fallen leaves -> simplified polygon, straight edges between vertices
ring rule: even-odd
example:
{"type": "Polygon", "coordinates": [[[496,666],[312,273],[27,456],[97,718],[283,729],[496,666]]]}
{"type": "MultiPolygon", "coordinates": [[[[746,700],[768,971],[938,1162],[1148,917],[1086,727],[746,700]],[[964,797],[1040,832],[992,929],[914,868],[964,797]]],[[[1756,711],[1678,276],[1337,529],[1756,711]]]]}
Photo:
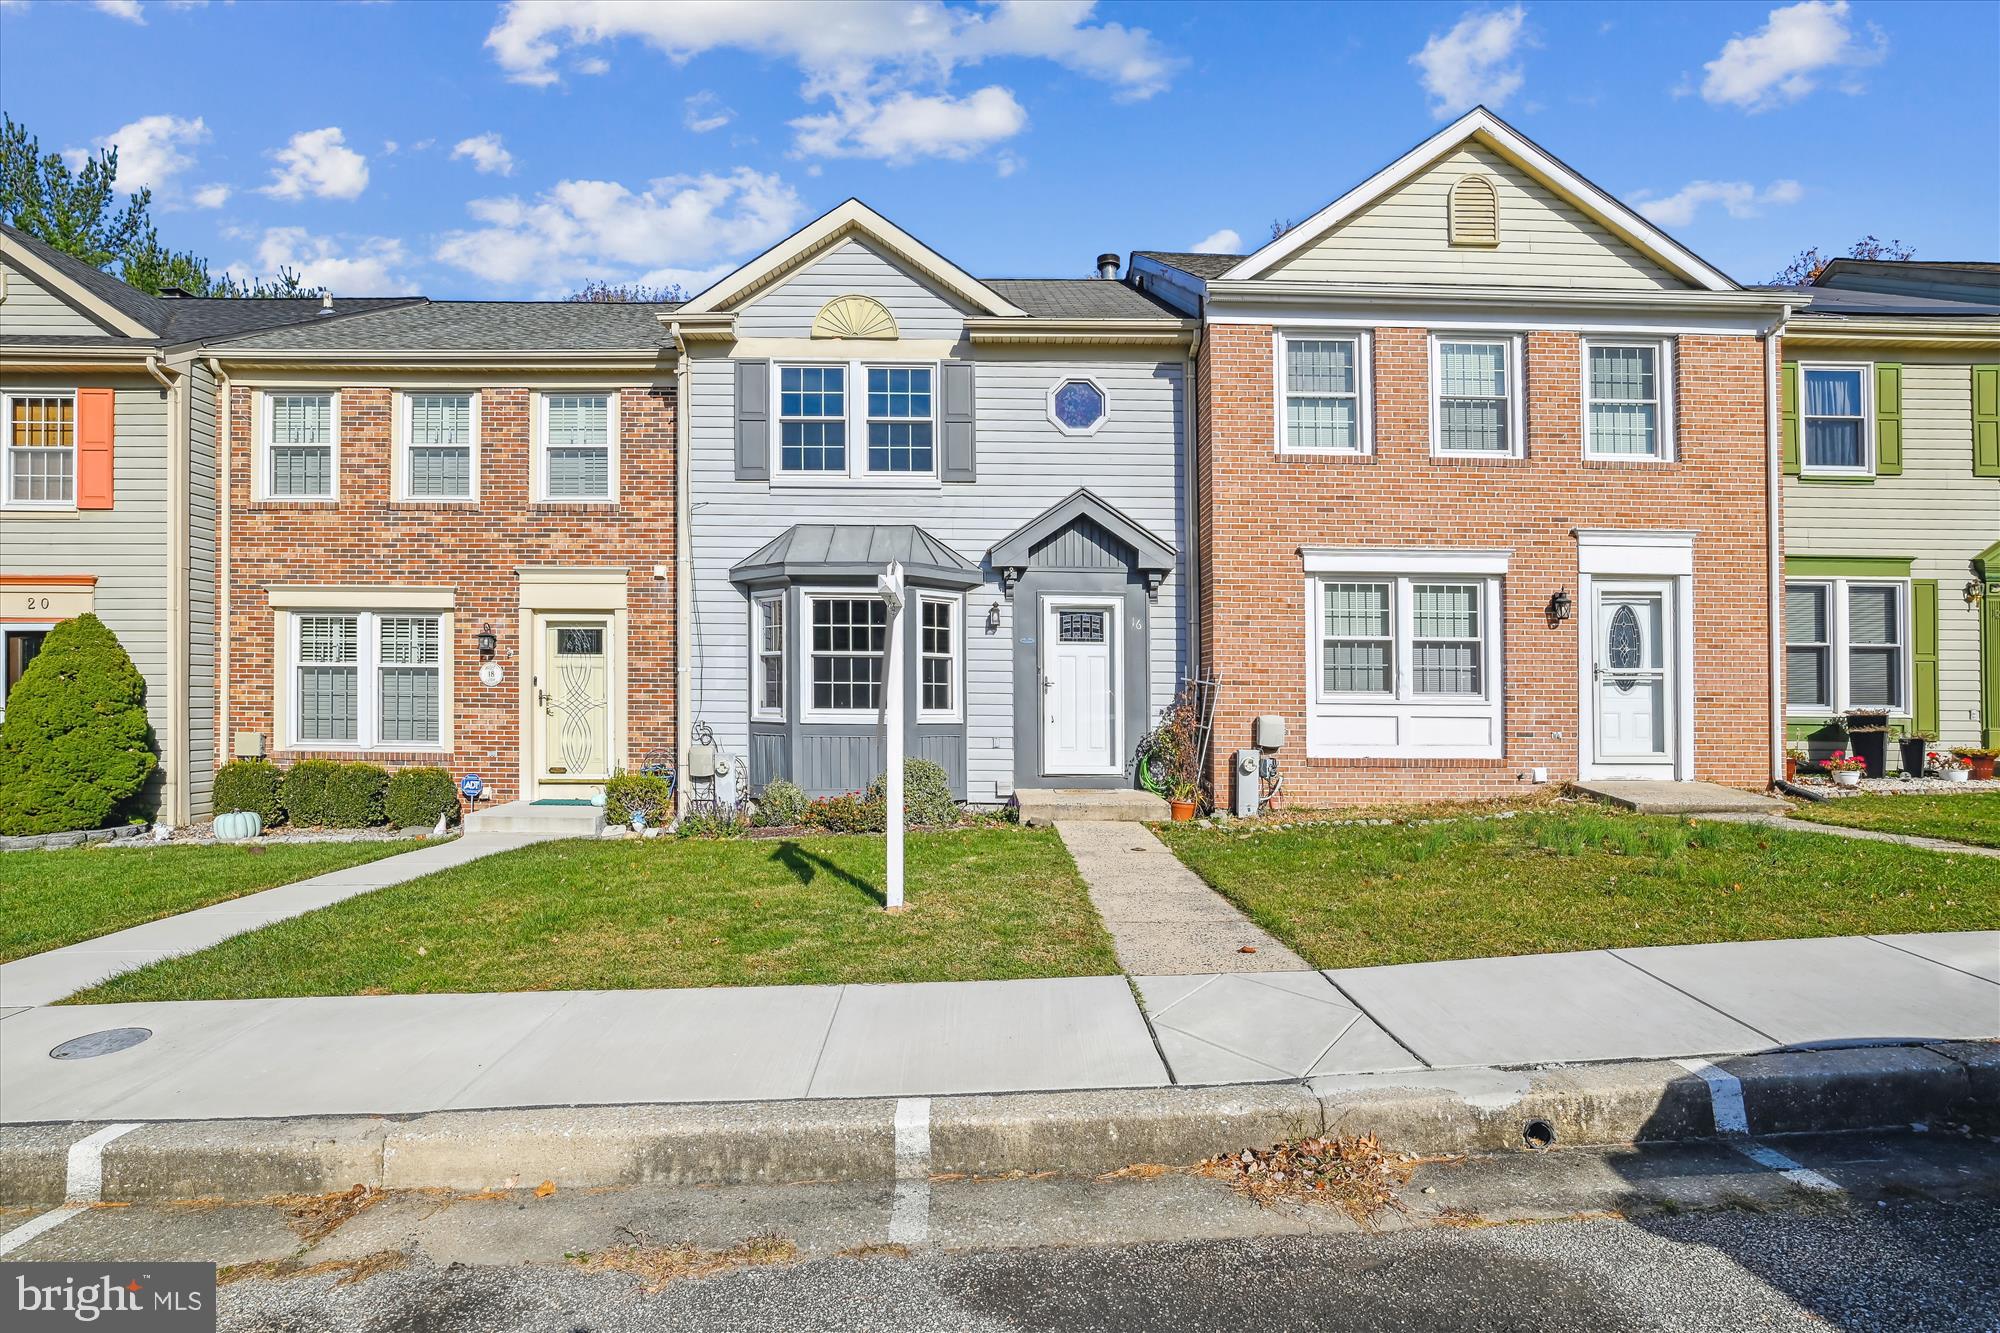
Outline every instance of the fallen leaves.
{"type": "Polygon", "coordinates": [[[557,1193],[557,1187],[553,1181],[544,1179],[533,1191],[535,1198],[547,1198],[557,1193]]]}
{"type": "Polygon", "coordinates": [[[797,1259],[797,1245],[787,1238],[771,1233],[751,1237],[723,1250],[705,1250],[689,1245],[667,1246],[641,1245],[620,1247],[592,1254],[573,1255],[570,1260],[585,1272],[622,1272],[636,1276],[647,1294],[656,1293],[677,1280],[708,1276],[728,1269],[788,1264],[797,1259]]]}
{"type": "Polygon", "coordinates": [[[1224,1179],[1262,1205],[1285,1199],[1335,1204],[1364,1226],[1386,1208],[1407,1211],[1395,1192],[1407,1182],[1415,1161],[1387,1155],[1374,1135],[1346,1137],[1336,1135],[1276,1143],[1269,1150],[1248,1149],[1211,1158],[1198,1169],[1203,1175],[1224,1179]]]}
{"type": "Polygon", "coordinates": [[[387,1197],[384,1191],[374,1187],[358,1184],[345,1191],[316,1196],[280,1195],[270,1201],[287,1210],[292,1227],[308,1244],[317,1243],[354,1217],[387,1197]]]}
{"type": "Polygon", "coordinates": [[[304,1266],[294,1257],[225,1266],[217,1272],[217,1285],[222,1286],[249,1279],[279,1280],[337,1274],[335,1286],[356,1284],[381,1273],[397,1270],[407,1266],[409,1256],[399,1251],[380,1251],[353,1259],[324,1261],[304,1266]]]}

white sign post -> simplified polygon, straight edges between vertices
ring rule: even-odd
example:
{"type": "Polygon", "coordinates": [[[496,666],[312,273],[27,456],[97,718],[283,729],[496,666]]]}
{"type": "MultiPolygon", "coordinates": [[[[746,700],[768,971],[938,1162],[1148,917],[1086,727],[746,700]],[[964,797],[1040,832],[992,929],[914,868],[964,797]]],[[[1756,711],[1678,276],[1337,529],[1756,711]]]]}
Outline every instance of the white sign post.
{"type": "Polygon", "coordinates": [[[886,759],[885,792],[886,867],[885,910],[900,913],[904,908],[903,842],[904,824],[903,793],[904,773],[904,665],[902,647],[902,613],[905,605],[903,570],[899,563],[891,560],[876,582],[887,608],[883,702],[886,759]]]}

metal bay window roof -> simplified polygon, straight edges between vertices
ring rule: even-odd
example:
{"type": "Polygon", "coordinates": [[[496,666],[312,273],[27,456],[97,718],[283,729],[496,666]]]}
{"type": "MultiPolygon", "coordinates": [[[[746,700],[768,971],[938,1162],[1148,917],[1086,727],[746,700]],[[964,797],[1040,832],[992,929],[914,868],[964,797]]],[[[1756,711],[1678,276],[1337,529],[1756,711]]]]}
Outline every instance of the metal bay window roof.
{"type": "Polygon", "coordinates": [[[730,569],[730,580],[741,585],[783,579],[874,578],[890,560],[901,562],[909,579],[921,583],[963,588],[975,587],[984,580],[980,569],[957,554],[943,542],[916,525],[796,524],[730,569]]]}

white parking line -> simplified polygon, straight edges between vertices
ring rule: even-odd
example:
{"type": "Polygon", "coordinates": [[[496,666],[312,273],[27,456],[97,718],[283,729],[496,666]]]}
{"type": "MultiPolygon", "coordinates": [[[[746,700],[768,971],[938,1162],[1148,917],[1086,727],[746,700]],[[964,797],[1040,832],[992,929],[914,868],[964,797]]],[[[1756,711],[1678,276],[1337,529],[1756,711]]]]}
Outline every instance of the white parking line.
{"type": "Polygon", "coordinates": [[[895,1192],[889,1225],[890,1242],[905,1244],[924,1244],[929,1235],[930,1181],[930,1098],[905,1098],[898,1101],[894,1118],[895,1192]]]}
{"type": "Polygon", "coordinates": [[[1703,1079],[1708,1086],[1716,1130],[1735,1151],[1758,1164],[1783,1175],[1798,1187],[1817,1193],[1839,1194],[1844,1192],[1838,1184],[1820,1173],[1803,1166],[1774,1148],[1748,1141],[1749,1127],[1740,1079],[1708,1061],[1696,1058],[1684,1058],[1676,1062],[1703,1079]]]}
{"type": "Polygon", "coordinates": [[[67,1155],[64,1204],[21,1225],[0,1236],[0,1255],[11,1253],[102,1199],[103,1155],[105,1147],[118,1138],[143,1126],[139,1122],[108,1125],[70,1146],[67,1155]]]}

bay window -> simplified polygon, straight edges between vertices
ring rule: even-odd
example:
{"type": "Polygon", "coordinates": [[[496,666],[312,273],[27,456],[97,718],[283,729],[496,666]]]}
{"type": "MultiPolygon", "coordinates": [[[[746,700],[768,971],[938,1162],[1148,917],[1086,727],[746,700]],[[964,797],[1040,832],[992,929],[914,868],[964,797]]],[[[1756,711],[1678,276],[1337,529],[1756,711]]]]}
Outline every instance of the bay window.
{"type": "Polygon", "coordinates": [[[1366,336],[1357,332],[1334,335],[1279,335],[1281,400],[1278,448],[1281,453],[1365,454],[1369,451],[1366,350],[1366,336]]]}
{"type": "Polygon", "coordinates": [[[919,627],[919,714],[939,718],[954,717],[958,712],[957,630],[959,605],[958,600],[926,596],[919,600],[921,615],[919,627]]]}
{"type": "Polygon", "coordinates": [[[808,596],[811,621],[810,665],[811,709],[817,713],[878,714],[882,704],[887,623],[887,605],[875,596],[808,596]]]}
{"type": "Polygon", "coordinates": [[[431,749],[441,747],[444,706],[443,619],[436,614],[313,611],[290,614],[290,747],[305,749],[431,749]]]}
{"type": "Polygon", "coordinates": [[[785,662],[785,600],[782,593],[757,597],[753,604],[753,639],[754,667],[752,716],[761,719],[781,719],[785,706],[786,667],[785,662]]]}
{"type": "Polygon", "coordinates": [[[73,392],[39,391],[5,396],[6,436],[4,454],[0,459],[0,502],[12,508],[68,508],[76,503],[76,399],[73,392]]]}
{"type": "Polygon", "coordinates": [[[261,420],[264,497],[270,499],[334,499],[337,493],[337,396],[331,392],[270,391],[263,394],[261,420]]]}
{"type": "Polygon", "coordinates": [[[1911,626],[1909,585],[1901,580],[1829,579],[1787,581],[1785,604],[1787,712],[1822,716],[1857,709],[1882,709],[1902,715],[1909,712],[1911,626]]]}

